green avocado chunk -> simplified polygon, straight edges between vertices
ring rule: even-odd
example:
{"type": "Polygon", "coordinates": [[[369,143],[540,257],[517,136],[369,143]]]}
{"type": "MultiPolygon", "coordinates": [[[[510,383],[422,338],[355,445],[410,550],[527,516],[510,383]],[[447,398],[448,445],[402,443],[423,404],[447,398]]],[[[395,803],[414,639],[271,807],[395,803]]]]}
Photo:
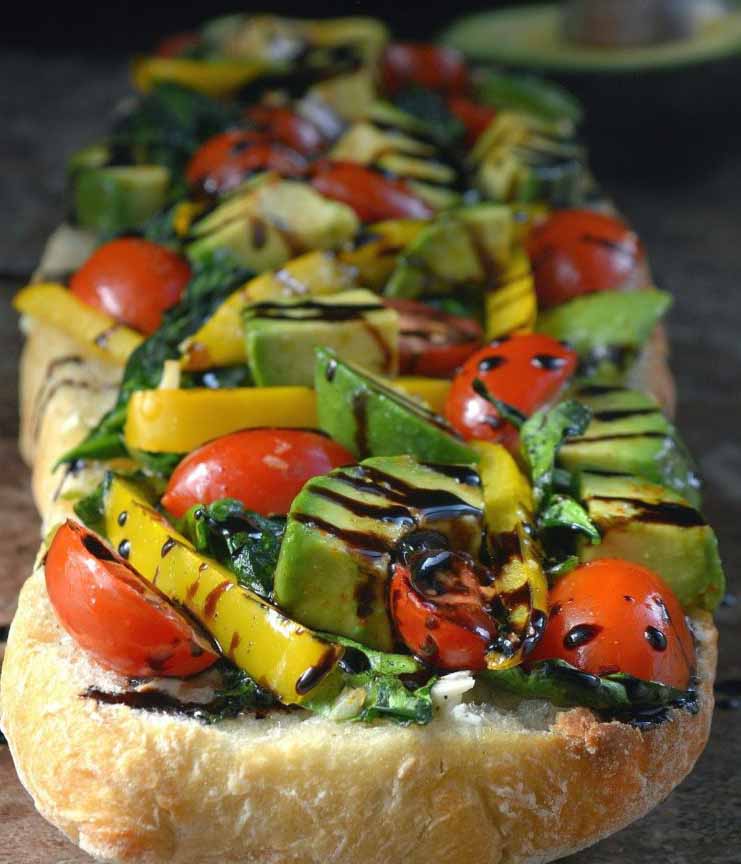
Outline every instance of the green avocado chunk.
{"type": "Polygon", "coordinates": [[[373,373],[391,375],[398,371],[398,313],[382,304],[377,295],[363,289],[342,292],[325,297],[295,298],[257,303],[247,307],[244,312],[246,351],[253,377],[258,386],[302,385],[312,387],[314,380],[315,348],[321,346],[330,347],[342,358],[351,358],[359,365],[373,373]]]}
{"type": "Polygon", "coordinates": [[[416,401],[406,397],[378,378],[365,373],[356,367],[339,359],[333,351],[317,348],[314,386],[317,394],[317,414],[320,428],[358,457],[409,454],[423,461],[474,464],[479,458],[443,419],[416,401]]]}
{"type": "Polygon", "coordinates": [[[383,652],[393,648],[393,633],[386,602],[386,591],[393,551],[401,539],[418,530],[434,530],[446,536],[453,547],[478,556],[483,528],[483,502],[477,472],[466,466],[423,465],[408,456],[369,458],[359,465],[342,468],[308,482],[292,504],[275,574],[274,591],[279,606],[304,625],[344,636],[383,652]]]}
{"type": "Polygon", "coordinates": [[[166,202],[170,183],[170,172],[164,167],[159,165],[103,166],[97,167],[91,165],[84,167],[71,167],[71,180],[73,191],[75,213],[78,225],[98,231],[111,233],[142,226],[147,220],[164,207],[166,202]]]}
{"type": "Polygon", "coordinates": [[[579,496],[602,536],[600,544],[583,543],[579,551],[582,562],[606,557],[626,559],[645,566],[659,573],[675,593],[685,609],[697,607],[713,611],[725,592],[725,579],[715,534],[699,512],[674,491],[627,474],[583,472],[579,479],[579,496]]]}
{"type": "Polygon", "coordinates": [[[568,342],[578,353],[587,374],[607,364],[612,364],[622,371],[637,354],[671,304],[671,296],[657,289],[632,292],[607,291],[589,294],[539,313],[536,329],[561,341],[568,342]]]}
{"type": "Polygon", "coordinates": [[[389,297],[414,298],[422,295],[439,294],[450,295],[454,286],[477,286],[481,289],[496,287],[497,276],[503,272],[510,257],[513,240],[514,221],[511,208],[502,205],[494,204],[480,204],[443,213],[428,224],[400,255],[397,265],[384,290],[389,297]]]}
{"type": "Polygon", "coordinates": [[[700,485],[692,459],[673,425],[663,414],[657,402],[650,396],[639,391],[616,387],[594,385],[579,388],[571,396],[592,410],[592,420],[583,435],[565,441],[558,454],[559,465],[574,473],[592,470],[605,470],[633,474],[673,490],[684,497],[694,506],[700,506],[700,485]]]}

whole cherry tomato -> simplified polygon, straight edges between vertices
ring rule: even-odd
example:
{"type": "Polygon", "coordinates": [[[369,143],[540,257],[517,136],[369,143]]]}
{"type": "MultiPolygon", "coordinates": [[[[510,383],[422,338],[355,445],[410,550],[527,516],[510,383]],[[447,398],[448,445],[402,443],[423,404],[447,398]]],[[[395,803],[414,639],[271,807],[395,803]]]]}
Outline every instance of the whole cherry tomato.
{"type": "Polygon", "coordinates": [[[564,210],[555,213],[531,232],[526,241],[527,251],[532,263],[538,300],[541,307],[554,306],[585,294],[631,286],[644,267],[644,251],[637,235],[617,218],[587,210],[564,210]]]}
{"type": "Polygon", "coordinates": [[[122,558],[111,550],[97,535],[69,519],[55,534],[45,559],[45,579],[50,600],[59,621],[81,647],[93,655],[99,663],[123,675],[136,677],[173,676],[183,677],[195,674],[211,666],[218,658],[211,645],[177,609],[122,558]]]}
{"type": "Polygon", "coordinates": [[[384,90],[390,95],[407,86],[418,86],[450,94],[458,94],[465,93],[469,86],[469,71],[462,55],[454,49],[427,43],[391,43],[386,49],[382,64],[382,82],[384,90]]]}
{"type": "Polygon", "coordinates": [[[472,147],[478,138],[490,125],[496,114],[496,110],[492,107],[481,105],[465,97],[458,96],[448,99],[448,107],[451,112],[466,128],[466,145],[472,147]]]}
{"type": "Polygon", "coordinates": [[[482,587],[487,571],[465,554],[446,550],[424,551],[411,556],[407,562],[394,564],[389,589],[389,606],[398,635],[411,652],[433,668],[450,671],[463,669],[480,670],[486,667],[486,651],[496,637],[496,623],[487,609],[482,587]]]}
{"type": "Polygon", "coordinates": [[[286,145],[304,156],[315,156],[325,146],[325,140],[318,128],[311,122],[290,109],[282,106],[256,105],[245,110],[245,117],[254,124],[258,131],[274,142],[279,142],[286,145]]]}
{"type": "Polygon", "coordinates": [[[624,672],[644,680],[655,681],[681,689],[688,687],[695,659],[693,641],[678,599],[658,574],[638,564],[616,559],[598,559],[577,568],[559,579],[550,593],[550,618],[543,637],[527,660],[531,663],[546,659],[563,659],[582,671],[597,675],[624,672]]]}
{"type": "Polygon", "coordinates": [[[344,203],[353,208],[362,222],[373,222],[388,219],[425,219],[433,216],[433,211],[409,186],[404,180],[391,178],[361,164],[342,161],[324,161],[314,168],[311,185],[325,197],[344,203]]]}
{"type": "Polygon", "coordinates": [[[473,390],[473,382],[479,378],[492,396],[517,409],[526,416],[553,401],[576,370],[578,358],[576,352],[549,336],[535,333],[513,335],[491,343],[471,356],[453,380],[445,408],[445,417],[464,438],[497,441],[511,447],[515,445],[518,431],[502,418],[492,404],[473,390]]]}
{"type": "Polygon", "coordinates": [[[483,343],[483,333],[481,327],[474,319],[445,313],[418,301],[400,299],[384,301],[386,305],[396,310],[400,317],[399,350],[400,374],[417,375],[444,378],[449,378],[457,369],[483,343]]]}
{"type": "Polygon", "coordinates": [[[121,238],[100,246],[71,278],[69,287],[72,293],[84,303],[99,309],[119,321],[148,335],[157,330],[161,323],[163,313],[178,302],[191,276],[190,267],[184,258],[161,245],[139,238],[121,238]]]}
{"type": "Polygon", "coordinates": [[[265,515],[286,514],[294,498],[309,479],[355,461],[352,455],[340,445],[319,433],[306,430],[260,428],[243,430],[223,436],[201,446],[187,456],[177,467],[171,477],[162,500],[164,507],[177,518],[183,516],[190,507],[198,503],[207,504],[223,498],[236,498],[248,509],[265,515]]]}
{"type": "Polygon", "coordinates": [[[303,156],[279,142],[271,142],[264,134],[249,130],[233,130],[216,135],[209,139],[197,150],[186,167],[186,177],[192,189],[201,190],[208,195],[219,195],[233,190],[255,173],[263,171],[273,171],[284,177],[301,177],[306,173],[308,166],[303,156]]]}
{"type": "Polygon", "coordinates": [[[200,43],[201,39],[200,35],[196,32],[179,32],[166,37],[160,41],[156,48],[155,52],[158,56],[171,58],[180,56],[189,49],[195,47],[200,43]]]}

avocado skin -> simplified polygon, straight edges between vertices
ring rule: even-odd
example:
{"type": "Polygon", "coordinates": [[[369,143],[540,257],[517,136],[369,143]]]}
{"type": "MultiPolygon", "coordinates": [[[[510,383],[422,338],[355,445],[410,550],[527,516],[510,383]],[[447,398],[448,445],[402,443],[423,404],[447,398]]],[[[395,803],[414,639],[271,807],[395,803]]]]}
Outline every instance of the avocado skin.
{"type": "Polygon", "coordinates": [[[474,464],[478,457],[444,420],[415,401],[404,396],[379,379],[364,373],[354,366],[339,360],[334,353],[325,349],[317,349],[314,386],[317,394],[317,414],[320,428],[360,458],[367,456],[393,456],[407,453],[424,462],[474,464]]]}
{"type": "Polygon", "coordinates": [[[581,437],[565,441],[558,453],[558,463],[576,475],[585,471],[604,470],[632,474],[675,491],[696,507],[700,504],[699,480],[691,457],[673,425],[663,414],[657,402],[649,395],[625,388],[596,385],[587,385],[574,391],[571,395],[590,409],[593,415],[589,426],[581,437]]]}
{"type": "Polygon", "coordinates": [[[616,558],[628,560],[645,566],[661,575],[677,596],[684,608],[698,607],[712,612],[725,592],[725,578],[718,550],[717,538],[700,513],[676,492],[627,474],[601,474],[584,472],[579,477],[578,493],[590,516],[602,535],[602,542],[596,545],[582,542],[579,551],[581,561],[590,561],[599,558],[616,558]]]}
{"type": "Polygon", "coordinates": [[[616,350],[637,352],[646,341],[656,325],[671,305],[671,297],[665,292],[652,289],[632,292],[607,291],[588,294],[539,313],[536,329],[559,340],[566,341],[585,359],[597,361],[601,355],[616,350]]]}
{"type": "Polygon", "coordinates": [[[480,487],[467,481],[478,476],[462,468],[460,480],[406,456],[370,458],[357,466],[342,468],[310,481],[292,503],[275,575],[274,590],[277,603],[305,626],[346,636],[381,651],[392,650],[394,642],[393,629],[386,602],[386,587],[397,542],[415,530],[432,530],[442,533],[454,548],[479,555],[483,524],[483,502],[480,487]]]}
{"type": "Polygon", "coordinates": [[[398,344],[399,324],[397,312],[382,305],[377,295],[365,290],[351,290],[324,297],[289,299],[264,302],[248,306],[244,311],[246,351],[253,377],[258,386],[284,386],[299,385],[312,387],[314,379],[314,349],[318,346],[330,346],[341,357],[350,357],[364,368],[377,374],[394,375],[398,369],[398,344]],[[352,318],[354,306],[359,310],[352,318]]]}

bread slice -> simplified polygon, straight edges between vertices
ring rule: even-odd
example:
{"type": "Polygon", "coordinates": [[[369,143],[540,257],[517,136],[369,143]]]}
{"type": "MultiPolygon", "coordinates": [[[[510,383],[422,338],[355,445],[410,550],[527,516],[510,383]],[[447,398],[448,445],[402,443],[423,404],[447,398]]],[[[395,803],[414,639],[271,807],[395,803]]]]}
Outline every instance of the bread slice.
{"type": "MultiPolygon", "coordinates": [[[[540,700],[495,705],[463,702],[454,684],[436,688],[437,715],[428,726],[341,724],[299,711],[279,711],[206,725],[193,718],[134,709],[85,698],[89,688],[110,692],[130,690],[131,683],[93,663],[59,626],[49,602],[40,561],[22,591],[9,638],[0,686],[0,718],[20,777],[42,814],[98,860],[147,864],[151,862],[283,864],[436,864],[456,860],[498,864],[548,862],[591,844],[645,814],[687,775],[707,742],[712,712],[717,633],[708,614],[692,619],[698,650],[699,712],[674,710],[667,721],[644,731],[622,722],[604,722],[588,709],[559,710],[540,700]]],[[[89,467],[74,475],[52,467],[59,456],[78,441],[113,402],[121,370],[79,356],[73,341],[39,322],[29,322],[21,372],[22,452],[33,468],[34,495],[47,529],[69,513],[68,492],[93,488],[100,470],[89,467]]],[[[636,369],[641,383],[671,409],[674,393],[663,332],[657,331],[636,369]]],[[[198,679],[188,684],[188,699],[209,685],[198,679]]]]}
{"type": "Polygon", "coordinates": [[[128,688],[128,682],[93,663],[60,628],[49,603],[40,566],[24,586],[9,637],[0,690],[2,724],[20,777],[41,814],[97,859],[117,862],[195,864],[242,862],[253,864],[446,864],[453,860],[492,864],[550,861],[586,846],[640,817],[669,794],[690,770],[706,743],[711,722],[717,633],[707,614],[692,621],[698,644],[699,714],[676,709],[668,720],[643,732],[623,722],[602,722],[588,709],[556,710],[541,701],[522,702],[513,708],[461,704],[442,707],[428,727],[339,723],[301,712],[281,712],[205,725],[194,719],[99,703],[83,696],[90,686],[109,691],[128,688]]]}

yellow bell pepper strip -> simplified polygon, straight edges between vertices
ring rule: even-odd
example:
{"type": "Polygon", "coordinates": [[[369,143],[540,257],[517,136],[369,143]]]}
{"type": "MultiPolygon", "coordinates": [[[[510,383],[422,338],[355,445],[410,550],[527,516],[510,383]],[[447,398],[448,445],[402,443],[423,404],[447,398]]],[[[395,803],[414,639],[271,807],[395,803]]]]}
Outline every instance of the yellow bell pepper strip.
{"type": "Polygon", "coordinates": [[[327,642],[289,618],[258,595],[239,585],[235,576],[216,561],[198,553],[186,538],[179,534],[150,504],[145,494],[134,483],[115,476],[111,481],[105,500],[105,530],[109,540],[140,574],[175,603],[187,609],[213,638],[224,655],[261,685],[272,691],[285,704],[305,704],[317,696],[327,699],[339,694],[342,687],[342,673],[337,664],[344,652],[340,646],[327,642]]]}
{"type": "Polygon", "coordinates": [[[487,340],[493,340],[517,332],[531,332],[534,328],[537,316],[537,301],[533,277],[528,257],[522,247],[516,247],[513,252],[499,280],[499,287],[485,295],[485,331],[487,340]]]}
{"type": "MultiPolygon", "coordinates": [[[[127,448],[149,452],[186,453],[212,439],[241,429],[267,426],[293,428],[317,428],[316,395],[311,388],[296,386],[215,389],[205,388],[140,390],[134,393],[129,403],[124,433],[127,448]]],[[[411,396],[421,399],[434,410],[440,410],[444,403],[450,386],[450,382],[423,378],[398,378],[389,383],[411,396]]]]}
{"type": "Polygon", "coordinates": [[[482,480],[486,523],[492,556],[499,568],[492,590],[505,612],[506,620],[504,628],[500,628],[499,646],[487,653],[487,667],[495,671],[517,666],[526,656],[528,648],[541,633],[547,621],[548,597],[548,584],[540,564],[538,551],[530,533],[529,524],[532,518],[533,500],[531,487],[511,455],[503,446],[486,442],[473,442],[473,447],[479,455],[478,469],[482,480]]]}
{"type": "Polygon", "coordinates": [[[400,220],[388,220],[371,225],[357,235],[350,248],[339,251],[338,255],[341,261],[356,268],[358,273],[358,283],[377,292],[381,291],[395,268],[397,256],[405,247],[416,239],[427,223],[425,220],[398,219],[400,220]]]}
{"type": "Polygon", "coordinates": [[[245,342],[242,312],[250,303],[301,296],[320,296],[357,288],[354,268],[344,264],[331,252],[315,251],[300,256],[290,261],[280,269],[262,274],[252,279],[226,299],[196,333],[181,345],[183,369],[190,371],[198,371],[215,367],[242,364],[246,362],[245,342]]]}
{"type": "Polygon", "coordinates": [[[134,60],[131,71],[133,82],[136,88],[144,92],[149,91],[157,82],[170,82],[179,84],[213,97],[226,96],[243,87],[262,75],[275,71],[284,67],[259,61],[235,60],[202,60],[153,56],[144,56],[134,60]]]}
{"type": "Polygon", "coordinates": [[[129,356],[143,341],[142,335],[102,312],[82,302],[62,285],[53,283],[40,283],[27,286],[14,296],[13,305],[17,311],[58,329],[79,342],[81,350],[86,355],[119,366],[124,366],[129,356]]]}

